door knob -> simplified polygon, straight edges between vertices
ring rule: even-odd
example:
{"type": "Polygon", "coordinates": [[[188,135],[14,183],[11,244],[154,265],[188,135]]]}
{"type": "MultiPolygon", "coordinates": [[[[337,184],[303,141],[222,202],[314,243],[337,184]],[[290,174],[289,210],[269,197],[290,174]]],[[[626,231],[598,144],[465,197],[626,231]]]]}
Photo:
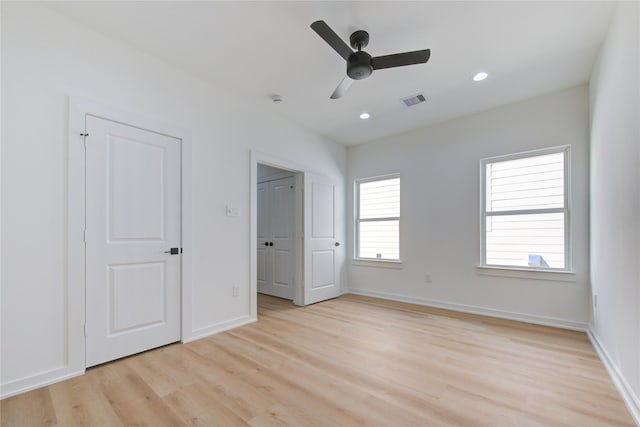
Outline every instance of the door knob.
{"type": "Polygon", "coordinates": [[[166,253],[173,255],[178,255],[179,253],[179,248],[171,248],[170,250],[166,251],[163,252],[166,253]]]}
{"type": "Polygon", "coordinates": [[[264,242],[265,247],[266,246],[269,246],[269,242],[264,242]]]}
{"type": "Polygon", "coordinates": [[[335,242],[334,245],[336,247],[340,246],[340,242],[335,242]]]}
{"type": "Polygon", "coordinates": [[[269,246],[273,246],[275,244],[273,242],[269,242],[269,246]]]}

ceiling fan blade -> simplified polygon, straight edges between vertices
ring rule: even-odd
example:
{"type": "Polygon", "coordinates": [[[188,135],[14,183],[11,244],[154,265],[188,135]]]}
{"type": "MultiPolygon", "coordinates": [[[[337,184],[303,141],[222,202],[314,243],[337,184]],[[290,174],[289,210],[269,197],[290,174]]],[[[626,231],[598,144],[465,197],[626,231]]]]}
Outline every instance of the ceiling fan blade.
{"type": "Polygon", "coordinates": [[[374,70],[410,65],[418,64],[427,62],[430,56],[430,49],[421,50],[376,57],[372,58],[371,63],[374,70]]]}
{"type": "Polygon", "coordinates": [[[311,28],[327,43],[342,57],[346,60],[353,52],[349,46],[323,21],[319,20],[312,23],[311,28]]]}
{"type": "Polygon", "coordinates": [[[343,96],[354,81],[355,80],[353,80],[347,76],[344,77],[344,78],[338,86],[330,97],[332,99],[337,99],[342,97],[343,96]]]}

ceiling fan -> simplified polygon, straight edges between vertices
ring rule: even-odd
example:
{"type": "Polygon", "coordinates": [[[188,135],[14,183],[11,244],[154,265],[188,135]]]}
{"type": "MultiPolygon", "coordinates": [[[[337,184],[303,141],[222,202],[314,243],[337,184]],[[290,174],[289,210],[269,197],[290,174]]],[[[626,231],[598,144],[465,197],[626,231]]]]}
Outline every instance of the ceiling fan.
{"type": "Polygon", "coordinates": [[[368,45],[369,39],[369,35],[366,31],[358,30],[351,34],[350,39],[350,43],[353,49],[358,49],[355,53],[322,19],[311,23],[311,28],[343,58],[347,61],[347,74],[330,97],[332,99],[341,98],[352,84],[354,80],[361,80],[370,76],[374,70],[404,66],[423,63],[427,62],[430,56],[430,49],[407,52],[383,56],[373,57],[363,50],[368,45]]]}

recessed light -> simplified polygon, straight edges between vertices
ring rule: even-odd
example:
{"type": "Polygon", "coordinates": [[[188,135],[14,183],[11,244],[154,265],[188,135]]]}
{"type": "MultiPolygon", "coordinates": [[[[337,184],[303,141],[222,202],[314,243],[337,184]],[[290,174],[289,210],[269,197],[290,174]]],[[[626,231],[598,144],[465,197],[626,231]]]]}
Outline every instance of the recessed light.
{"type": "Polygon", "coordinates": [[[473,80],[477,82],[485,79],[489,76],[488,75],[486,72],[478,72],[473,78],[473,80]]]}
{"type": "Polygon", "coordinates": [[[362,112],[364,113],[361,113],[359,117],[364,120],[370,118],[370,114],[366,112],[362,112]]]}

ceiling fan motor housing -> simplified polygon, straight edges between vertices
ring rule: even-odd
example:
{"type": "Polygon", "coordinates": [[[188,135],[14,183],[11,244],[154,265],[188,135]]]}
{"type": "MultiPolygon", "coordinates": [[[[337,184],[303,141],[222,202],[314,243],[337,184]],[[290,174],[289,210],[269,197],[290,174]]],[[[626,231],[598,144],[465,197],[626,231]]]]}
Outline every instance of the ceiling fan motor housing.
{"type": "Polygon", "coordinates": [[[347,74],[351,79],[356,80],[360,80],[364,79],[368,77],[372,74],[373,70],[371,63],[371,56],[367,52],[363,51],[358,51],[349,56],[347,63],[347,74]]]}

